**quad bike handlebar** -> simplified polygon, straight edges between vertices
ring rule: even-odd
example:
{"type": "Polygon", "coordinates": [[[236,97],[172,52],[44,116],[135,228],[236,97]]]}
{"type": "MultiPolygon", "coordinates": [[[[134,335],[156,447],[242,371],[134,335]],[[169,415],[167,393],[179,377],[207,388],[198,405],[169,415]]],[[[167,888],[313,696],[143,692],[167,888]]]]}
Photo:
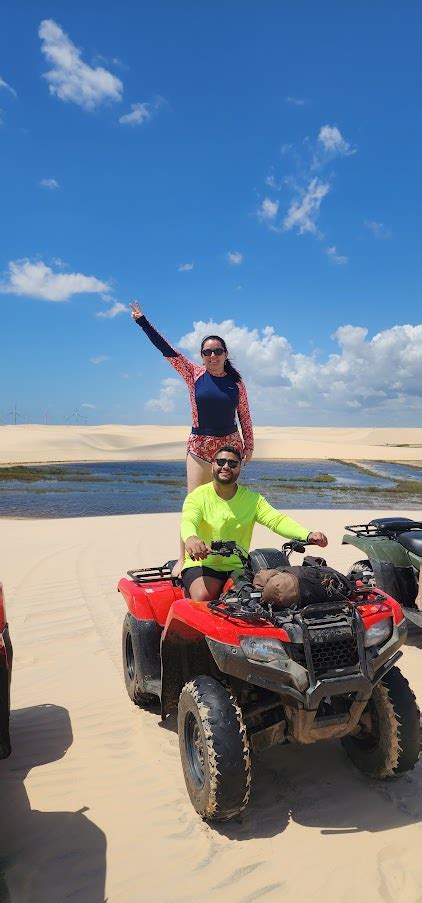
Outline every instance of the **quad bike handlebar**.
{"type": "MultiPolygon", "coordinates": [[[[222,541],[220,540],[211,542],[211,554],[217,554],[223,557],[229,557],[233,555],[237,555],[244,566],[247,563],[249,555],[237,545],[236,541],[222,541]]],[[[301,541],[295,540],[291,540],[283,544],[282,549],[289,559],[291,552],[304,553],[307,544],[301,541]]]]}

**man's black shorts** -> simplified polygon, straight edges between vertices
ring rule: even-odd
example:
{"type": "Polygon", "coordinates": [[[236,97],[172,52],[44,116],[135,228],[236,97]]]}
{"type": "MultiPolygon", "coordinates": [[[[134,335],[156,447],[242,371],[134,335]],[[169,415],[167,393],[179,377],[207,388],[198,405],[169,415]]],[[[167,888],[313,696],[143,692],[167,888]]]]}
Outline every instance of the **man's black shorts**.
{"type": "Polygon", "coordinates": [[[218,571],[206,566],[193,566],[182,571],[182,578],[183,584],[186,590],[189,591],[191,585],[194,580],[200,577],[212,577],[222,581],[223,586],[233,571],[218,571]]]}

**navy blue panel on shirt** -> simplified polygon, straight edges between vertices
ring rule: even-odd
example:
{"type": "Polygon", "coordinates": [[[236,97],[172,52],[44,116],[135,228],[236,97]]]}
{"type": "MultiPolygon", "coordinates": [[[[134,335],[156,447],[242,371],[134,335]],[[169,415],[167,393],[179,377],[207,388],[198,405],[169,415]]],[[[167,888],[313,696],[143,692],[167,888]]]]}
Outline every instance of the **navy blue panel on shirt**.
{"type": "Polygon", "coordinates": [[[231,434],[237,430],[236,419],[236,410],[239,400],[239,389],[237,384],[231,376],[215,377],[206,371],[195,381],[195,398],[197,406],[199,428],[193,432],[203,435],[223,436],[231,434]]]}

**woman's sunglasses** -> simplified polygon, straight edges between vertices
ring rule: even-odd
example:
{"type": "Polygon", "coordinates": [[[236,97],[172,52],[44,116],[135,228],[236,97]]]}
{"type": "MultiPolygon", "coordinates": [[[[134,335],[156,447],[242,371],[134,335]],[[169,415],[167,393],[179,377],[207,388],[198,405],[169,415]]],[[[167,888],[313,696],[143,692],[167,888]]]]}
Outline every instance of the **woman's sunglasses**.
{"type": "Polygon", "coordinates": [[[222,468],[227,464],[229,468],[233,470],[237,469],[240,465],[240,461],[235,460],[231,459],[216,458],[215,460],[218,467],[222,468]]]}
{"type": "Polygon", "coordinates": [[[202,350],[201,354],[206,357],[211,357],[212,353],[213,354],[219,357],[220,356],[225,353],[223,347],[219,347],[215,349],[206,349],[202,350]]]}

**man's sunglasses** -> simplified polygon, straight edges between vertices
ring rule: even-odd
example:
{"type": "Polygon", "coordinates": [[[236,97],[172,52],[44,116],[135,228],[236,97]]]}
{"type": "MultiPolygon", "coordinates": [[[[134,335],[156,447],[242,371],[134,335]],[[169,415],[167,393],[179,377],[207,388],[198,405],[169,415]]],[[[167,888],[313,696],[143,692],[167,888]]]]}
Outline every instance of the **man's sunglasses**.
{"type": "Polygon", "coordinates": [[[240,461],[235,460],[231,459],[216,458],[215,461],[218,467],[222,468],[226,465],[228,465],[230,469],[234,470],[238,468],[240,465],[240,461]]]}
{"type": "Polygon", "coordinates": [[[207,357],[211,357],[212,353],[213,354],[219,357],[225,353],[223,348],[222,347],[218,347],[215,349],[205,349],[201,352],[203,356],[207,357]]]}

